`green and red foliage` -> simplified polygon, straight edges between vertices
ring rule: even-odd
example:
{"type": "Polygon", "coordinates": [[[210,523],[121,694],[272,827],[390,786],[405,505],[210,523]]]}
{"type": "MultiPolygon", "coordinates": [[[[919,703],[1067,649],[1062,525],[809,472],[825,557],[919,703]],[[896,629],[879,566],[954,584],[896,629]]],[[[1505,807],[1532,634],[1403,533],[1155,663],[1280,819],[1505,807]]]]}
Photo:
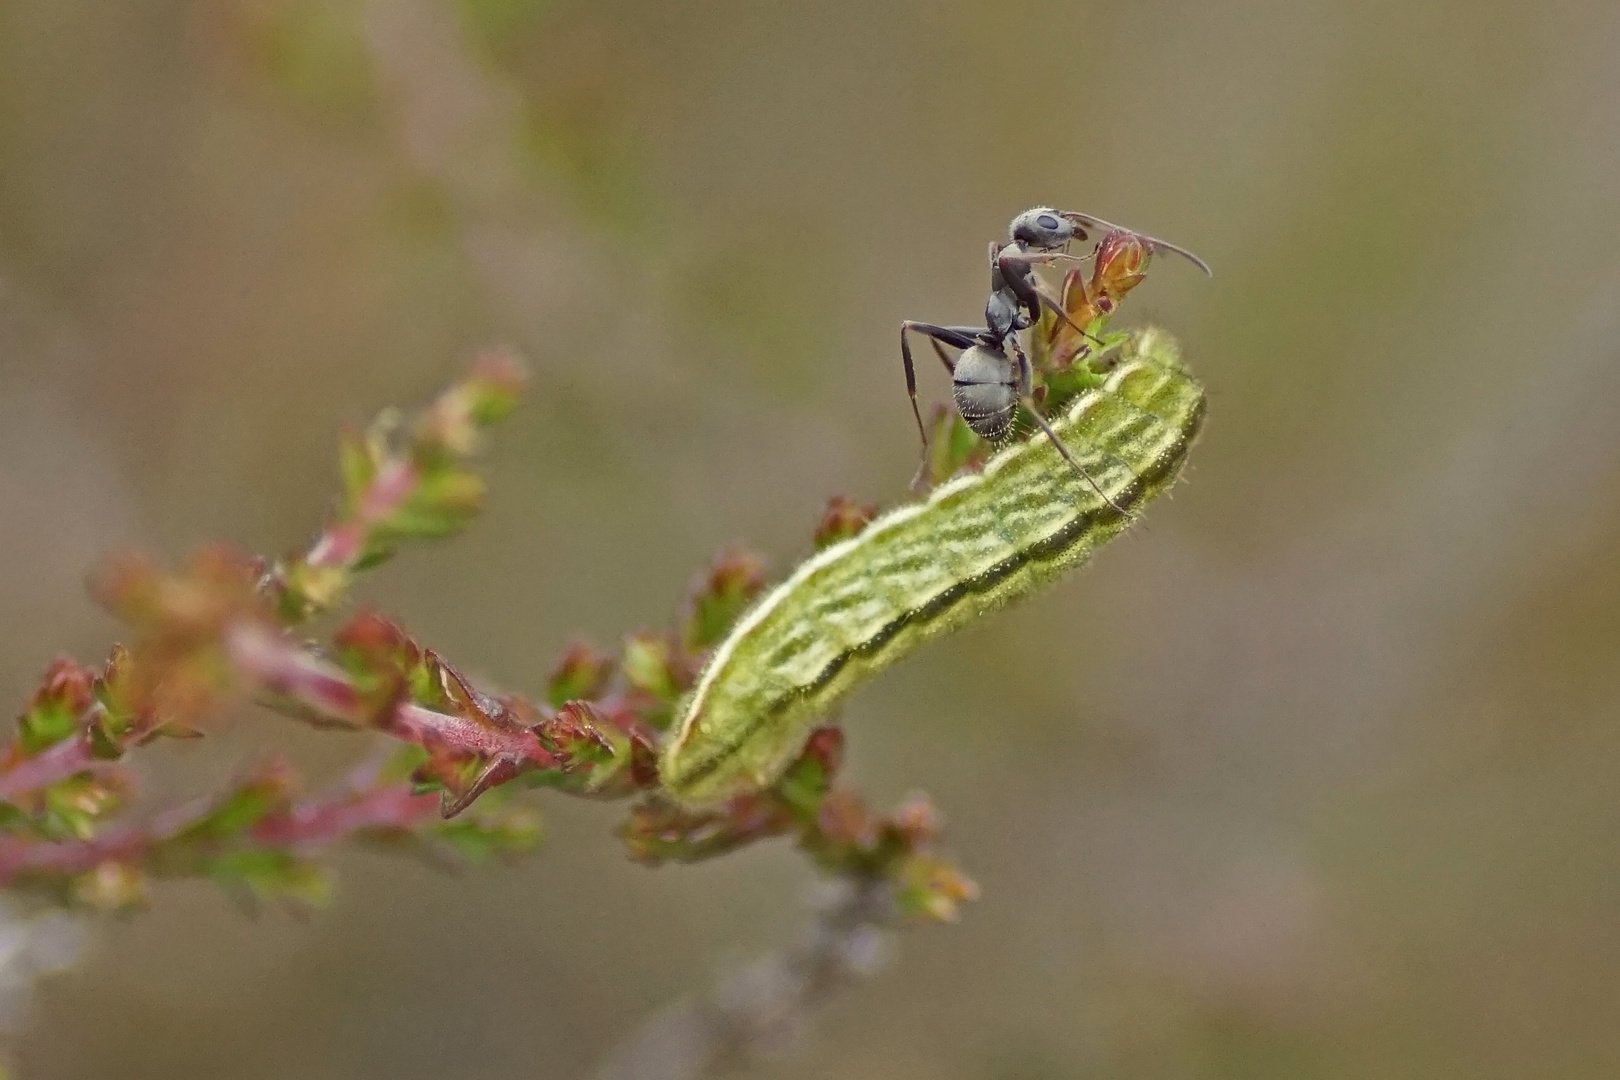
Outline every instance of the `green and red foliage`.
{"type": "MultiPolygon", "coordinates": [[[[704,813],[684,809],[659,790],[657,742],[708,655],[767,584],[764,560],[740,548],[725,552],[695,578],[670,628],[629,634],[615,656],[580,641],[564,651],[535,698],[489,691],[388,618],[358,610],[322,634],[315,620],[339,610],[356,576],[385,562],[403,543],[451,535],[478,513],[484,480],[468,467],[485,429],[513,411],[524,381],[517,363],[491,354],[413,419],[387,411],[367,431],[344,436],[340,457],[342,489],[333,518],[304,553],[270,561],[221,547],[204,548],[175,571],[135,554],[112,557],[92,576],[93,595],[127,627],[128,638],[99,669],[61,658],[50,665],[0,756],[0,883],[64,904],[115,910],[146,903],[154,879],[203,878],[246,900],[310,905],[326,900],[332,887],[321,853],[339,842],[383,845],[480,862],[526,854],[541,840],[529,789],[548,788],[579,797],[635,799],[621,834],[632,857],[647,864],[708,858],[764,838],[790,835],[824,873],[887,884],[901,913],[948,919],[976,888],[933,852],[939,830],[932,809],[920,798],[881,818],[836,782],[843,737],[836,728],[821,729],[779,784],[704,813]],[[136,785],[132,752],[161,737],[197,738],[243,697],[316,726],[371,731],[385,740],[371,760],[329,788],[306,793],[285,761],[269,760],[246,769],[207,799],[138,815],[127,809],[136,785]]],[[[876,511],[834,498],[814,536],[818,548],[860,532],[876,511]]],[[[944,439],[948,453],[937,465],[953,472],[967,457],[944,439]]]]}

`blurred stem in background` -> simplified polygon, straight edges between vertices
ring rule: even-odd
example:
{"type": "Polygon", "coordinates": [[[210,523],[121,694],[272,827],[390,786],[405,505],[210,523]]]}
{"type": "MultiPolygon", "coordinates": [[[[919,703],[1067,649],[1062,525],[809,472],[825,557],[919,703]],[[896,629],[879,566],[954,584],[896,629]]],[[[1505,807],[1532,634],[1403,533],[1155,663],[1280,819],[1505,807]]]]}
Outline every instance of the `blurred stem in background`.
{"type": "Polygon", "coordinates": [[[852,876],[828,884],[816,898],[817,915],[798,940],[727,975],[706,993],[693,996],[654,1018],[617,1048],[596,1075],[596,1080],[692,1080],[723,1075],[760,1057],[778,1054],[789,1048],[811,1016],[844,987],[879,970],[889,957],[897,916],[890,887],[881,880],[852,876]]]}

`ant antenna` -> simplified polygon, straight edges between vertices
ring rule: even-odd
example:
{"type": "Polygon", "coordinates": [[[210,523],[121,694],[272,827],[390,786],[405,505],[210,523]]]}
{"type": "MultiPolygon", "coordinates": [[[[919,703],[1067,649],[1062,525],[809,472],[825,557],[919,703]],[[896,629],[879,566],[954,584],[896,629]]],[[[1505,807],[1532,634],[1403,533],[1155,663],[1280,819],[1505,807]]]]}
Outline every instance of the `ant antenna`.
{"type": "Polygon", "coordinates": [[[1139,237],[1155,249],[1162,248],[1179,255],[1191,262],[1207,276],[1214,276],[1211,267],[1200,257],[1186,248],[1115,225],[1105,220],[1086,214],[1075,212],[1064,212],[1063,216],[1073,221],[1099,229],[1131,233],[1139,237]]]}

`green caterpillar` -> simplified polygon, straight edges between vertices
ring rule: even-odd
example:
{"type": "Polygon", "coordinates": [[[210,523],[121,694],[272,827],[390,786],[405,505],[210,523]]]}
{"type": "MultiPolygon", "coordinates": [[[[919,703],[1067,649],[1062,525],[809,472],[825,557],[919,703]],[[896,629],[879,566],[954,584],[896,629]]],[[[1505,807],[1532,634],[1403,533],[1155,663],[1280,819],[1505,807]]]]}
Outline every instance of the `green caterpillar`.
{"type": "MultiPolygon", "coordinates": [[[[939,487],[925,501],[900,507],[876,519],[861,533],[810,558],[738,621],[681,705],[662,754],[660,772],[664,788],[684,803],[706,805],[770,785],[800,752],[810,732],[851,689],[931,639],[1041,589],[1131,524],[1064,462],[1043,434],[1000,450],[979,473],[961,476],[939,487]]],[[[1175,342],[1162,331],[1147,328],[1130,338],[1103,384],[1076,397],[1051,425],[1089,474],[1121,510],[1133,512],[1175,482],[1205,414],[1205,394],[1181,362],[1175,342]]]]}

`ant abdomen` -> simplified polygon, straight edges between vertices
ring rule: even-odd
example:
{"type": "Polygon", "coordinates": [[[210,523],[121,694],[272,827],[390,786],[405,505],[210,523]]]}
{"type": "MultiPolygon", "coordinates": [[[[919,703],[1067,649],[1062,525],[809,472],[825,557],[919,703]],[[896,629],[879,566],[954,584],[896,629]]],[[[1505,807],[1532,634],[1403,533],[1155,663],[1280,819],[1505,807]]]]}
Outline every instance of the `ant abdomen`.
{"type": "Polygon", "coordinates": [[[953,373],[953,395],[958,411],[973,432],[988,441],[998,442],[1007,436],[1018,408],[1019,396],[1014,365],[1004,352],[981,346],[975,346],[964,351],[957,359],[953,373]]]}

